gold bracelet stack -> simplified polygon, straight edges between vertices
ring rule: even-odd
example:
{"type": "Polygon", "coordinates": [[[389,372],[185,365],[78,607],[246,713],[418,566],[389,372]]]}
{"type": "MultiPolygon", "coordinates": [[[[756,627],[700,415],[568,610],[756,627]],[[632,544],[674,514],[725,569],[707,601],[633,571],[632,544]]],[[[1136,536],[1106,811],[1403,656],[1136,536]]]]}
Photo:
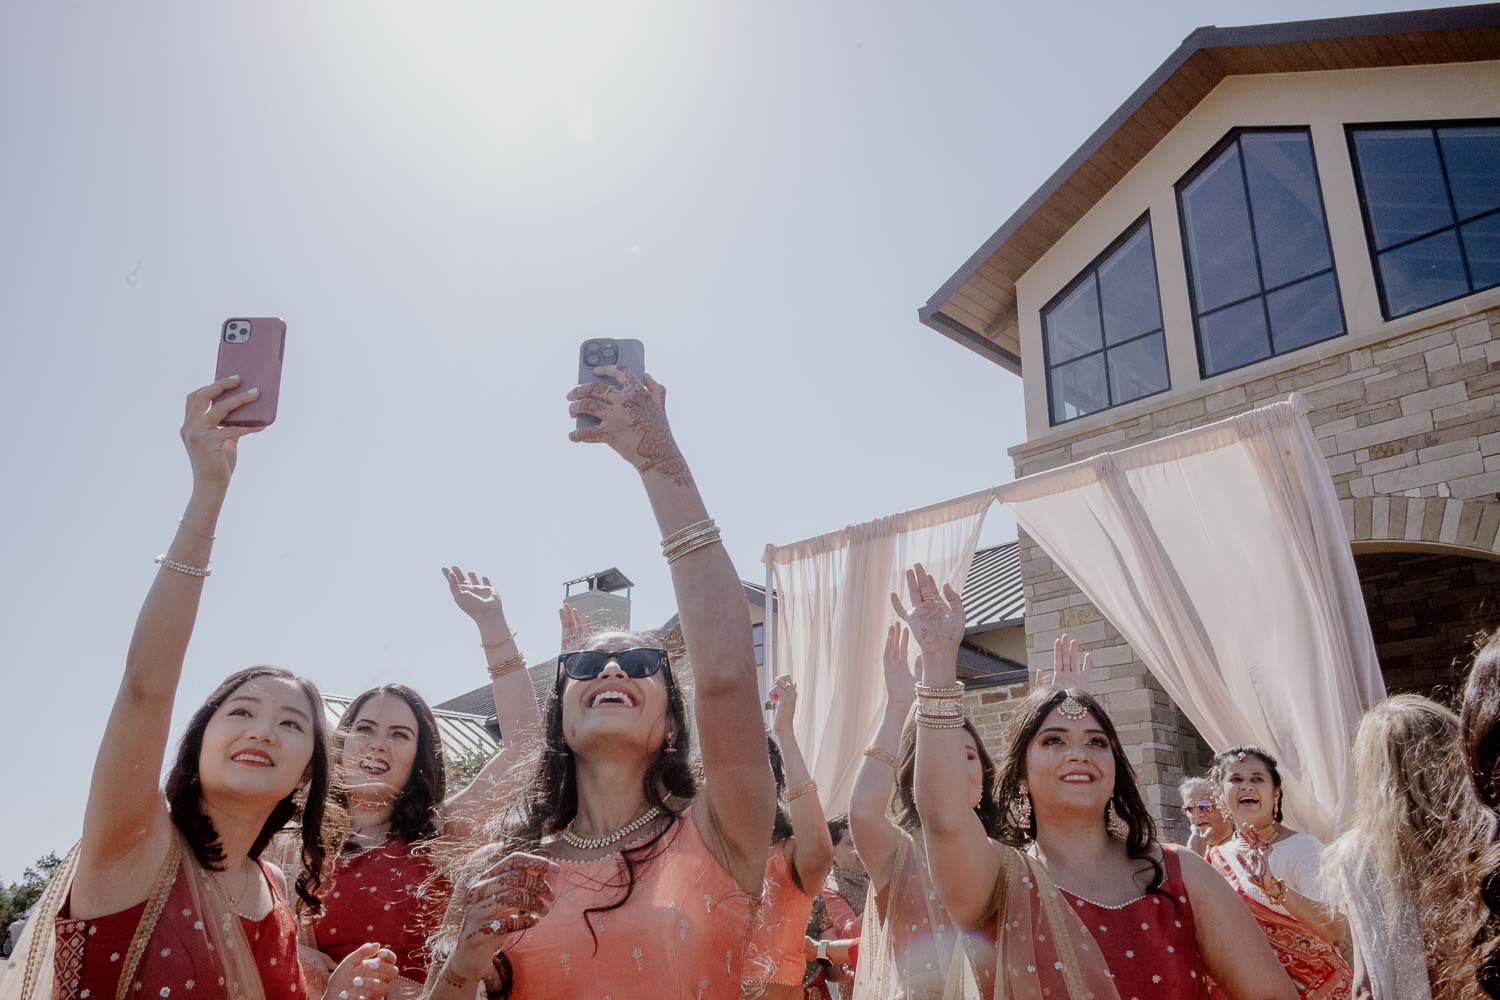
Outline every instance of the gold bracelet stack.
{"type": "Polygon", "coordinates": [[[810,781],[790,787],[784,793],[785,800],[789,803],[802,796],[817,791],[817,783],[814,779],[810,781]]]}
{"type": "Polygon", "coordinates": [[[162,567],[182,574],[199,578],[206,578],[212,574],[212,566],[196,567],[173,560],[163,554],[155,557],[154,562],[162,567]]]}
{"type": "Polygon", "coordinates": [[[710,518],[687,526],[669,535],[661,541],[662,552],[669,564],[696,550],[720,542],[720,532],[712,518],[710,518]]]}
{"type": "Polygon", "coordinates": [[[506,645],[514,641],[517,635],[517,630],[511,627],[505,637],[486,643],[481,641],[481,648],[488,652],[502,648],[506,645]]]}
{"type": "Polygon", "coordinates": [[[497,680],[525,667],[525,660],[524,655],[518,652],[516,655],[497,664],[489,665],[488,670],[489,677],[493,680],[497,680]]]}
{"type": "Polygon", "coordinates": [[[965,722],[961,700],[964,690],[962,683],[947,687],[932,687],[917,683],[916,690],[918,704],[916,719],[918,724],[928,728],[941,729],[961,728],[965,722]]]}
{"type": "Polygon", "coordinates": [[[874,744],[872,744],[863,751],[863,755],[886,764],[893,769],[899,769],[899,762],[897,757],[892,753],[874,744]]]}

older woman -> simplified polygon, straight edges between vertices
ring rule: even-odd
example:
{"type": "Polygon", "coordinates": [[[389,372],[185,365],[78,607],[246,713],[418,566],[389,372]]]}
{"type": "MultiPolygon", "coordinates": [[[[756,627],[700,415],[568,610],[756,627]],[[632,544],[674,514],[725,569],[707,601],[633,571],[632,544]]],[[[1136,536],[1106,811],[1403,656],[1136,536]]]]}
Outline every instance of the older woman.
{"type": "Polygon", "coordinates": [[[1265,936],[1302,997],[1320,1000],[1349,997],[1352,987],[1352,971],[1337,949],[1347,934],[1347,922],[1319,898],[1319,875],[1323,845],[1311,835],[1296,831],[1282,822],[1282,778],[1275,758],[1265,750],[1251,745],[1236,745],[1216,753],[1211,772],[1218,800],[1234,821],[1237,833],[1228,842],[1209,849],[1207,858],[1245,900],[1265,936]]]}
{"type": "Polygon", "coordinates": [[[682,997],[737,1000],[754,901],[761,895],[776,804],[744,592],[667,422],[662,386],[614,367],[598,369],[621,386],[582,385],[570,393],[572,415],[587,414],[602,422],[572,432],[572,440],[608,444],[639,474],[662,534],[693,672],[696,731],[702,734],[702,785],[694,777],[686,703],[664,647],[635,632],[605,632],[561,654],[553,692],[544,713],[541,758],[518,802],[496,818],[498,840],[454,870],[455,894],[429,981],[434,1000],[472,1000],[481,985],[489,997],[564,999],[609,995],[618,1000],[682,997]]]}
{"type": "Polygon", "coordinates": [[[1222,844],[1233,835],[1234,827],[1227,815],[1219,809],[1212,782],[1208,777],[1194,776],[1186,779],[1179,785],[1179,793],[1182,803],[1182,812],[1190,827],[1190,835],[1186,846],[1201,857],[1205,855],[1208,848],[1222,844]]]}
{"type": "MultiPolygon", "coordinates": [[[[998,796],[1004,819],[996,835],[986,830],[965,801],[962,690],[956,679],[956,660],[965,620],[959,596],[950,586],[941,592],[920,564],[907,573],[911,610],[892,594],[897,614],[907,621],[922,651],[923,677],[917,688],[916,800],[934,886],[946,911],[965,928],[988,928],[997,943],[992,988],[996,995],[1077,1000],[1149,997],[1153,1000],[1202,1000],[1210,974],[1240,1000],[1289,1000],[1296,995],[1269,949],[1254,935],[1254,921],[1224,881],[1196,855],[1159,842],[1113,724],[1100,704],[1082,689],[1054,687],[1033,692],[1012,718],[1000,767],[998,796]]],[[[986,993],[982,978],[971,992],[986,993]]]]}

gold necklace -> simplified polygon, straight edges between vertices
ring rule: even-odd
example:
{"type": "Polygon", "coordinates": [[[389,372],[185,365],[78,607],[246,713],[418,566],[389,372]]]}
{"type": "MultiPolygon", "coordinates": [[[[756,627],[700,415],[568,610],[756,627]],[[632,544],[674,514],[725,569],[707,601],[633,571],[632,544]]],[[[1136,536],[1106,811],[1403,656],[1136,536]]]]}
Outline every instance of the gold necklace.
{"type": "Polygon", "coordinates": [[[231,909],[237,909],[240,901],[247,892],[250,881],[250,869],[245,867],[239,894],[231,897],[223,883],[223,873],[218,873],[214,883],[219,886],[220,891],[228,903],[231,909]]]}
{"type": "Polygon", "coordinates": [[[562,832],[561,836],[564,841],[574,848],[582,850],[598,850],[613,845],[661,815],[661,807],[653,806],[630,823],[609,834],[592,838],[584,838],[572,833],[572,821],[562,832]]]}

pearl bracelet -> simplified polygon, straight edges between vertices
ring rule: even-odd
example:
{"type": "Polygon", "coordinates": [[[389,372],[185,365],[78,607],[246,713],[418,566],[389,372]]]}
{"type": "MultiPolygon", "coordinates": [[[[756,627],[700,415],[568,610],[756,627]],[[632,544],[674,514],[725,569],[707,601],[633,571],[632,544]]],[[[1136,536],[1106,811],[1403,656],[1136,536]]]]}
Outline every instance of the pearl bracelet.
{"type": "Polygon", "coordinates": [[[164,568],[187,575],[205,579],[212,574],[212,565],[204,567],[195,567],[170,559],[165,554],[155,557],[154,562],[164,568]]]}
{"type": "Polygon", "coordinates": [[[963,728],[966,721],[962,715],[955,717],[947,718],[932,716],[918,712],[915,718],[918,725],[925,728],[934,729],[956,729],[963,728]]]}

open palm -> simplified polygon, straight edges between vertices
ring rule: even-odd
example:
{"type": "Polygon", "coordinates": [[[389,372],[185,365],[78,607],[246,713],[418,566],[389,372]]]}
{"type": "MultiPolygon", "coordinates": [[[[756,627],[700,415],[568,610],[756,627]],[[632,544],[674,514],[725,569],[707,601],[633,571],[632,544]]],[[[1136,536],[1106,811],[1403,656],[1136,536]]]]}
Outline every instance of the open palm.
{"type": "Polygon", "coordinates": [[[906,577],[912,608],[908,612],[896,592],[891,593],[891,600],[897,615],[906,622],[924,655],[932,660],[940,656],[955,657],[964,634],[965,617],[960,596],[951,586],[945,584],[940,592],[934,578],[918,563],[912,568],[907,570],[906,577]]]}
{"type": "Polygon", "coordinates": [[[456,605],[479,625],[504,623],[504,610],[499,596],[488,577],[482,577],[470,572],[466,574],[459,566],[443,568],[443,573],[449,585],[451,594],[456,605]]]}

